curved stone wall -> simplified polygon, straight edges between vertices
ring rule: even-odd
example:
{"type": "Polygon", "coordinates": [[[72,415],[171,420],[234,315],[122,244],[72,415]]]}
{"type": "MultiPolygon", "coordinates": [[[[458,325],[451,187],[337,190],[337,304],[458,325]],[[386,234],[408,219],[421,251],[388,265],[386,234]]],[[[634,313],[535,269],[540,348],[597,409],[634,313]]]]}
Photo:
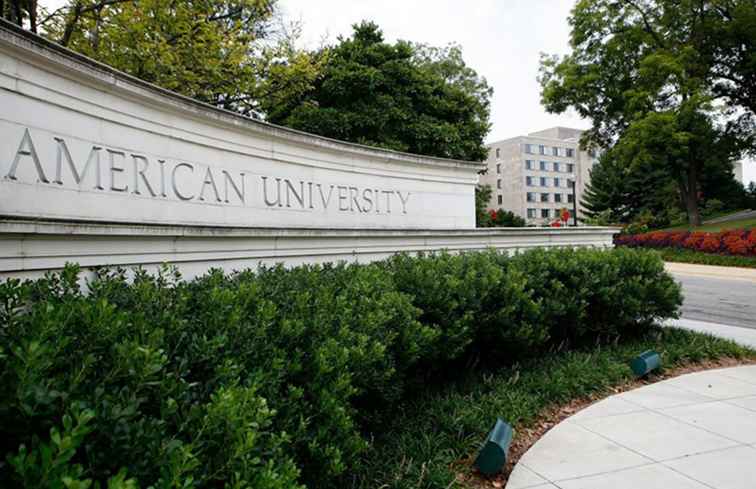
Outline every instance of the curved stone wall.
{"type": "Polygon", "coordinates": [[[106,222],[212,226],[297,228],[426,229],[462,229],[474,227],[474,187],[483,164],[410,155],[331,140],[259,122],[188,99],[136,79],[7,24],[0,24],[0,211],[4,216],[106,222]]]}

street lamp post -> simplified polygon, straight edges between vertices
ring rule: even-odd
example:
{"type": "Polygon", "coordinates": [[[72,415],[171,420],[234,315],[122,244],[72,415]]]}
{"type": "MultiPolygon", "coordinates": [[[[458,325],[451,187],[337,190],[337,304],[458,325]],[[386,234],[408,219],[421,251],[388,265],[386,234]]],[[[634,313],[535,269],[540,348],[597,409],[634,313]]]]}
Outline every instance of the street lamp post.
{"type": "Polygon", "coordinates": [[[568,181],[572,188],[573,218],[573,222],[572,226],[577,227],[577,209],[576,186],[576,181],[573,179],[569,179],[568,181]]]}

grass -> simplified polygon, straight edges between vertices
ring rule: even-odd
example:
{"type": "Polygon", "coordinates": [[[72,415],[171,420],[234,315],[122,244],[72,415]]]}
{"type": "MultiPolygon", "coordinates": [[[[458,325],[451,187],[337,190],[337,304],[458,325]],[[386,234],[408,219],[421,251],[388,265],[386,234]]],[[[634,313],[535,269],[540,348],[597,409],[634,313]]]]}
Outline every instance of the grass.
{"type": "Polygon", "coordinates": [[[723,255],[708,253],[692,250],[676,248],[659,248],[655,250],[661,254],[663,261],[722,266],[748,268],[756,268],[756,257],[723,255]]]}
{"type": "Polygon", "coordinates": [[[709,232],[718,232],[733,229],[748,229],[756,227],[756,218],[751,218],[710,224],[706,224],[696,227],[687,224],[661,229],[661,231],[683,231],[687,230],[709,232]]]}
{"type": "Polygon", "coordinates": [[[459,375],[457,379],[434,391],[426,392],[404,405],[377,436],[363,464],[342,487],[375,488],[438,488],[469,487],[455,480],[456,475],[469,473],[471,460],[497,416],[512,423],[515,429],[515,445],[519,435],[537,423],[540,417],[550,409],[568,404],[573,400],[612,394],[617,386],[627,385],[633,378],[629,365],[630,359],[649,348],[662,354],[664,368],[670,369],[723,358],[756,359],[756,352],[727,341],[679,329],[666,328],[655,330],[645,337],[609,346],[601,346],[581,351],[554,353],[523,364],[491,371],[472,369],[459,375]]]}

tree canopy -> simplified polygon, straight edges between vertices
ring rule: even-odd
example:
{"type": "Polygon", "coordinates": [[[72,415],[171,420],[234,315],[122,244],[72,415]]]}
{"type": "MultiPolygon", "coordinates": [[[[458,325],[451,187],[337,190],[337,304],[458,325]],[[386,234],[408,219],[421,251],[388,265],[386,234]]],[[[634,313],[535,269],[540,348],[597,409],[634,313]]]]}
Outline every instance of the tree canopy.
{"type": "MultiPolygon", "coordinates": [[[[161,0],[70,0],[66,6],[52,14],[44,26],[45,34],[54,41],[144,80],[199,100],[248,115],[260,116],[260,100],[278,73],[271,66],[280,53],[275,38],[278,33],[274,20],[276,0],[194,0],[190,2],[169,2],[161,0]]],[[[309,59],[298,58],[299,53],[292,53],[290,64],[302,75],[301,63],[311,65],[309,59]]]]}
{"type": "Polygon", "coordinates": [[[492,91],[483,78],[465,65],[458,46],[437,49],[402,41],[387,43],[377,25],[368,21],[354,26],[353,35],[328,48],[327,60],[322,73],[299,99],[290,98],[269,109],[269,121],[305,131],[347,141],[413,153],[468,160],[484,160],[488,155],[483,140],[489,129],[489,102],[492,91]]]}
{"type": "Polygon", "coordinates": [[[606,223],[629,223],[645,213],[649,213],[657,218],[661,225],[672,219],[668,214],[678,208],[679,200],[675,183],[669,179],[666,171],[653,164],[640,164],[634,168],[608,152],[601,155],[599,162],[590,170],[590,179],[583,194],[581,202],[585,213],[589,218],[605,217],[606,223]]]}
{"type": "Polygon", "coordinates": [[[600,158],[599,163],[592,168],[590,181],[582,199],[582,204],[590,218],[605,215],[611,223],[629,223],[643,216],[652,226],[664,226],[678,219],[680,209],[685,207],[678,190],[683,183],[670,178],[669,167],[684,165],[684,161],[673,160],[698,159],[702,162],[698,185],[699,192],[698,200],[702,202],[720,201],[725,208],[735,209],[746,205],[744,188],[734,180],[729,164],[722,164],[732,159],[732,144],[727,138],[719,139],[715,135],[705,132],[708,122],[705,118],[699,121],[704,127],[691,132],[684,139],[675,125],[678,121],[667,114],[656,114],[645,119],[643,124],[633,124],[626,134],[600,158]]]}
{"type": "Polygon", "coordinates": [[[573,107],[581,116],[592,119],[593,127],[586,135],[584,143],[618,148],[607,155],[618,159],[617,165],[637,167],[652,165],[667,172],[669,179],[677,184],[679,196],[693,224],[701,222],[698,208],[703,171],[727,169],[742,151],[754,148],[753,71],[756,66],[756,26],[753,22],[756,6],[752,0],[579,0],[570,17],[572,53],[564,57],[545,57],[542,61],[541,83],[543,103],[549,111],[560,113],[573,107]]]}
{"type": "Polygon", "coordinates": [[[337,139],[417,154],[480,161],[488,156],[483,140],[489,129],[491,89],[483,78],[465,64],[459,45],[439,48],[402,41],[386,43],[378,26],[368,21],[355,26],[352,37],[338,39],[337,44],[310,51],[296,47],[300,26],[283,23],[277,12],[277,0],[197,0],[177,2],[158,0],[70,0],[58,10],[49,13],[26,0],[0,0],[0,14],[18,24],[44,33],[49,39],[146,81],[208,103],[285,126],[337,139]]]}

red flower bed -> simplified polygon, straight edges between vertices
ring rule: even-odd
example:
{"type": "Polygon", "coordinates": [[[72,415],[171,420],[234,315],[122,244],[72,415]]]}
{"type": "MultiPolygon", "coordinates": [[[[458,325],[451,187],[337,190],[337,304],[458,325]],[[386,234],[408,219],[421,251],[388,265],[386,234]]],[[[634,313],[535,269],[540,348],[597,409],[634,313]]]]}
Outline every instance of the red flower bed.
{"type": "Polygon", "coordinates": [[[657,231],[633,235],[616,235],[614,242],[618,246],[660,248],[665,247],[682,248],[709,253],[746,256],[756,256],[756,229],[752,230],[739,229],[724,231],[719,233],[668,231],[657,231]]]}

